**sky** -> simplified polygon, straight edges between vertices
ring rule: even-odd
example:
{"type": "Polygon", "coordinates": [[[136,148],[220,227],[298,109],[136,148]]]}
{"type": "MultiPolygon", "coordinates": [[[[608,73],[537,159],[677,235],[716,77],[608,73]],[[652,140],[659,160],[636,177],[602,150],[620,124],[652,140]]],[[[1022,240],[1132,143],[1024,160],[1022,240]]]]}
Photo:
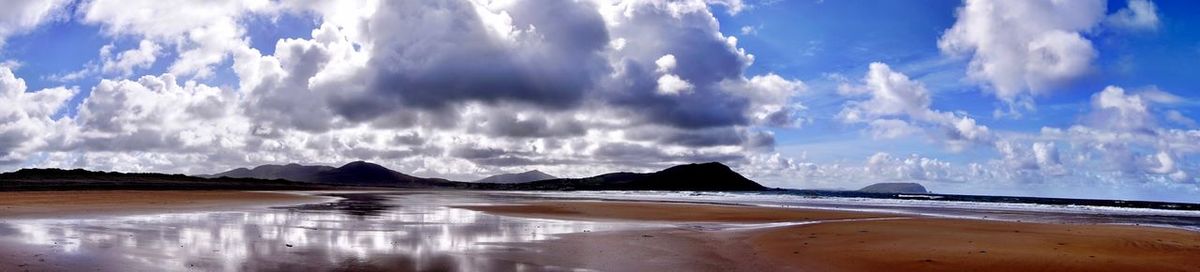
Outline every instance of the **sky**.
{"type": "Polygon", "coordinates": [[[894,1],[840,0],[423,0],[401,1],[267,0],[173,1],[149,0],[10,0],[0,14],[0,171],[37,167],[204,174],[263,164],[294,163],[335,166],[362,159],[418,176],[471,180],[494,174],[538,169],[561,177],[580,177],[615,171],[652,171],[682,163],[718,161],[767,186],[790,188],[855,189],[875,182],[918,182],[938,193],[1012,195],[1200,202],[1200,78],[1193,67],[1200,65],[1200,7],[1191,1],[1115,0],[894,1]]]}

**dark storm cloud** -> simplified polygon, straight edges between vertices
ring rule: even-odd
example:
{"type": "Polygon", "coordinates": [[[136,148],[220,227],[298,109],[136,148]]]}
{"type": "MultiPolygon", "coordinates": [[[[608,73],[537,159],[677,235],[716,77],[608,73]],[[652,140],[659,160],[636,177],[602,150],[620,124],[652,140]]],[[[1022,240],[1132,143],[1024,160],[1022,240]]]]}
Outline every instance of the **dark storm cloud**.
{"type": "MultiPolygon", "coordinates": [[[[751,61],[717,32],[715,21],[706,11],[678,14],[650,5],[636,5],[628,20],[610,29],[591,2],[543,0],[521,1],[505,10],[512,19],[512,25],[519,33],[500,38],[476,12],[473,5],[464,1],[386,1],[369,25],[375,45],[367,69],[365,92],[347,95],[335,94],[329,102],[333,110],[350,121],[385,120],[385,126],[404,127],[421,124],[422,118],[439,117],[452,124],[464,120],[452,118],[457,114],[446,109],[468,102],[482,102],[489,105],[531,105],[551,112],[579,108],[585,100],[626,110],[630,119],[688,129],[750,125],[746,113],[751,104],[748,99],[723,89],[722,82],[743,80],[743,70],[751,61]],[[654,61],[667,54],[675,56],[678,65],[669,72],[695,86],[694,90],[682,95],[666,95],[656,92],[661,74],[654,61]],[[627,41],[622,49],[609,48],[610,37],[617,34],[627,41]],[[420,115],[421,111],[436,111],[440,114],[420,115]]],[[[518,137],[543,137],[580,134],[584,131],[579,125],[532,118],[518,121],[508,112],[494,112],[492,122],[472,128],[490,135],[518,137]]]]}
{"type": "Polygon", "coordinates": [[[631,139],[676,144],[691,147],[732,145],[740,145],[748,140],[745,132],[731,127],[721,127],[717,128],[690,130],[666,129],[646,129],[629,131],[628,136],[631,139]]]}
{"type": "Polygon", "coordinates": [[[597,161],[614,163],[634,166],[655,165],[665,165],[677,162],[686,162],[735,161],[744,159],[743,154],[735,154],[717,153],[711,154],[693,151],[676,154],[669,154],[662,149],[656,146],[650,146],[626,143],[611,143],[602,145],[594,152],[593,159],[597,161]]]}
{"type": "Polygon", "coordinates": [[[512,152],[497,148],[480,148],[465,146],[460,146],[450,150],[450,155],[461,158],[468,159],[478,159],[495,158],[512,152]]]}
{"type": "Polygon", "coordinates": [[[735,97],[709,86],[698,86],[693,93],[676,96],[669,96],[656,93],[658,75],[654,74],[654,68],[646,67],[649,65],[632,62],[625,62],[625,82],[620,82],[608,98],[609,103],[630,110],[638,117],[650,123],[661,124],[690,129],[746,124],[748,120],[742,113],[748,105],[747,99],[735,97]]]}
{"type": "Polygon", "coordinates": [[[748,100],[721,89],[720,82],[728,80],[741,80],[743,70],[751,62],[717,34],[711,15],[700,13],[690,13],[674,16],[668,11],[648,6],[641,6],[632,13],[631,21],[613,30],[614,34],[630,40],[629,44],[624,50],[631,56],[622,65],[623,79],[612,86],[610,103],[642,113],[641,116],[649,122],[691,129],[747,124],[750,120],[743,114],[750,105],[748,100]],[[654,61],[667,54],[674,56],[677,65],[669,72],[695,86],[690,93],[676,95],[664,95],[656,92],[658,86],[657,79],[662,75],[654,61]]]}
{"type": "Polygon", "coordinates": [[[543,115],[527,116],[523,118],[518,118],[518,114],[504,110],[493,110],[482,120],[476,120],[475,124],[469,127],[468,132],[494,136],[529,138],[553,138],[585,135],[587,128],[582,123],[570,118],[555,118],[549,114],[543,115]]]}
{"type": "MultiPolygon", "coordinates": [[[[563,109],[577,105],[599,76],[608,73],[608,65],[601,53],[609,42],[604,22],[594,7],[585,2],[544,0],[540,1],[523,1],[508,12],[513,19],[513,27],[522,32],[511,37],[501,37],[486,26],[471,4],[465,1],[386,1],[370,25],[375,46],[369,66],[368,93],[374,100],[418,108],[440,108],[466,101],[493,103],[503,101],[523,102],[548,108],[563,109]]],[[[374,104],[343,103],[335,106],[338,112],[353,117],[384,114],[387,108],[374,104]]]]}
{"type": "Polygon", "coordinates": [[[392,145],[403,145],[414,146],[426,144],[427,140],[418,133],[414,132],[410,132],[403,134],[398,134],[393,137],[391,141],[392,145]]]}

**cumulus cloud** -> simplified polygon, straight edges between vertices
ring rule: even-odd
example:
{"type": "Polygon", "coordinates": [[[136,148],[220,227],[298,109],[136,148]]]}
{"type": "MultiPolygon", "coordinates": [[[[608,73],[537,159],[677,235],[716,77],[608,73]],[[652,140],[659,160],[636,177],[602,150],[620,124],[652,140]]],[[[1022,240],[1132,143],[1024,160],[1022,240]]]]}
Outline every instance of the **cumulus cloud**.
{"type": "MultiPolygon", "coordinates": [[[[1076,159],[1075,163],[1093,171],[1109,172],[1118,177],[1143,181],[1165,180],[1196,183],[1189,172],[1198,172],[1194,165],[1183,166],[1176,162],[1178,158],[1200,153],[1200,148],[1195,142],[1200,136],[1200,131],[1163,128],[1153,108],[1170,103],[1174,99],[1163,99],[1174,95],[1155,89],[1138,92],[1126,92],[1123,87],[1109,86],[1092,96],[1090,112],[1085,115],[1081,124],[1064,129],[1054,128],[1044,128],[1039,137],[1045,139],[1070,142],[1076,159]]],[[[1164,117],[1169,119],[1172,114],[1168,113],[1164,117]]]]}
{"type": "Polygon", "coordinates": [[[4,2],[4,8],[0,10],[0,46],[4,45],[7,37],[14,35],[23,33],[32,29],[43,23],[53,20],[63,13],[63,9],[69,1],[65,0],[13,0],[4,2]]]}
{"type": "Polygon", "coordinates": [[[148,67],[154,63],[161,51],[161,47],[153,42],[146,40],[142,40],[136,48],[121,52],[114,56],[111,51],[112,45],[105,46],[101,50],[101,56],[103,63],[101,67],[101,71],[106,74],[112,74],[126,77],[132,74],[135,69],[143,69],[148,67]]]}
{"type": "Polygon", "coordinates": [[[1092,106],[1093,110],[1088,117],[1088,122],[1090,126],[1120,131],[1132,131],[1150,133],[1155,125],[1148,107],[1148,102],[1142,96],[1134,94],[1127,94],[1123,88],[1113,86],[1109,86],[1092,96],[1092,106]]]}
{"type": "Polygon", "coordinates": [[[657,82],[658,85],[657,90],[659,94],[668,95],[679,95],[690,91],[694,86],[686,81],[674,75],[668,74],[660,77],[657,82]]]}
{"type": "Polygon", "coordinates": [[[1121,29],[1132,30],[1153,31],[1159,29],[1160,23],[1156,5],[1149,0],[1129,0],[1127,7],[1123,8],[1108,16],[1104,21],[1109,25],[1121,29]]]}
{"type": "MultiPolygon", "coordinates": [[[[56,120],[48,143],[12,149],[28,150],[13,161],[41,166],[84,167],[109,170],[205,173],[254,164],[292,162],[338,164],[353,160],[371,160],[413,174],[468,179],[504,170],[536,167],[571,177],[617,170],[650,171],[676,163],[717,160],[737,165],[774,148],[774,135],[766,128],[804,125],[804,106],[792,99],[806,89],[803,82],[771,73],[747,75],[753,56],[738,46],[736,38],[722,34],[707,1],[445,1],[362,2],[352,6],[334,1],[221,1],[200,6],[163,4],[157,1],[94,1],[82,2],[78,10],[81,23],[99,25],[107,36],[135,38],[141,43],[123,51],[106,46],[98,62],[84,69],[90,75],[118,76],[93,86],[75,115],[56,120]],[[316,15],[319,24],[307,37],[278,40],[271,55],[249,46],[244,19],[256,16],[276,16],[290,12],[316,15]],[[215,86],[197,82],[227,64],[237,78],[236,84],[215,86]],[[131,77],[154,63],[171,61],[166,74],[131,77]],[[44,160],[24,161],[28,152],[38,152],[44,160]],[[151,11],[143,13],[122,12],[129,8],[151,11]],[[673,90],[666,96],[659,89],[673,90]]],[[[737,10],[739,1],[716,3],[737,10]]]]}
{"type": "Polygon", "coordinates": [[[169,70],[175,75],[205,77],[213,74],[213,66],[224,61],[234,49],[245,47],[248,42],[244,35],[245,31],[238,21],[241,17],[257,12],[266,12],[272,9],[269,1],[247,1],[227,0],[211,2],[173,2],[149,0],[118,1],[110,0],[93,0],[81,3],[77,10],[81,15],[82,22],[101,26],[109,35],[139,37],[160,44],[173,46],[179,57],[170,65],[169,70]],[[129,12],[134,9],[140,12],[129,12]]]}
{"type": "Polygon", "coordinates": [[[865,166],[867,172],[887,180],[908,181],[936,181],[950,178],[950,171],[951,165],[947,162],[919,156],[914,154],[906,157],[896,157],[884,152],[880,152],[869,157],[865,166]]]}
{"type": "Polygon", "coordinates": [[[43,148],[55,140],[55,131],[65,124],[52,118],[76,92],[72,89],[60,88],[45,89],[34,92],[27,92],[27,87],[24,80],[16,77],[9,67],[0,67],[0,165],[8,165],[24,161],[31,153],[43,148]]]}
{"type": "Polygon", "coordinates": [[[78,126],[64,148],[71,150],[106,151],[161,151],[200,152],[225,148],[242,147],[244,131],[248,131],[249,122],[236,116],[234,110],[236,95],[214,87],[188,82],[181,86],[173,75],[167,74],[162,76],[145,76],[136,81],[124,80],[116,81],[104,80],[99,83],[81,105],[76,119],[78,126]]]}
{"type": "Polygon", "coordinates": [[[1100,0],[1060,1],[1012,1],[968,0],[957,12],[957,22],[937,41],[942,53],[958,56],[966,56],[970,58],[967,74],[971,79],[981,82],[999,98],[1013,107],[1031,107],[1028,96],[1049,92],[1089,72],[1092,63],[1098,55],[1091,42],[1083,35],[1104,20],[1105,2],[1100,0]]]}
{"type": "MultiPolygon", "coordinates": [[[[952,159],[881,152],[870,156],[819,161],[776,154],[773,127],[800,127],[812,121],[799,99],[809,88],[801,81],[771,72],[748,74],[755,57],[740,46],[736,37],[723,34],[710,6],[717,3],[739,11],[741,1],[361,1],[349,6],[341,1],[219,1],[196,7],[152,1],[95,1],[82,2],[77,11],[83,23],[99,25],[109,37],[140,41],[134,48],[103,50],[90,73],[114,77],[93,86],[74,116],[58,113],[75,90],[58,88],[29,92],[10,70],[0,74],[0,162],[25,166],[83,167],[108,170],[207,173],[255,164],[296,162],[335,165],[355,160],[371,160],[407,173],[467,180],[494,173],[535,168],[571,177],[614,171],[650,171],[678,163],[717,160],[772,186],[854,189],[876,181],[921,181],[935,189],[990,186],[1132,184],[1183,186],[1196,183],[1194,158],[1200,151],[1200,131],[1163,127],[1161,121],[1188,128],[1184,98],[1155,88],[1127,90],[1113,86],[1094,94],[1078,125],[1029,133],[993,130],[967,114],[933,104],[933,93],[920,82],[881,63],[872,63],[860,80],[841,85],[838,93],[848,99],[836,119],[866,129],[872,139],[923,137],[955,152],[982,146],[952,159]],[[307,36],[276,41],[273,50],[259,50],[248,46],[246,18],[291,13],[315,17],[317,25],[307,36]],[[219,85],[202,84],[203,77],[228,65],[238,82],[219,85]],[[136,74],[154,64],[171,61],[167,73],[142,76],[136,74]],[[153,11],[154,16],[123,11],[122,7],[153,11]],[[972,162],[956,158],[995,154],[972,162]]],[[[941,38],[942,51],[971,57],[974,77],[1014,104],[1079,75],[1095,57],[1085,34],[1101,20],[1089,15],[1092,2],[1003,2],[969,1],[959,14],[959,22],[941,38]]]]}
{"type": "Polygon", "coordinates": [[[887,64],[875,62],[869,65],[869,70],[862,80],[862,84],[842,83],[837,92],[848,97],[870,97],[865,100],[852,100],[845,105],[837,117],[845,123],[866,123],[871,130],[871,134],[877,138],[894,138],[908,135],[922,127],[937,130],[941,133],[928,133],[935,139],[941,141],[953,150],[959,150],[976,143],[988,143],[992,137],[989,128],[976,123],[974,119],[960,114],[935,110],[931,108],[932,100],[929,92],[922,83],[911,79],[904,74],[893,71],[887,64]]]}

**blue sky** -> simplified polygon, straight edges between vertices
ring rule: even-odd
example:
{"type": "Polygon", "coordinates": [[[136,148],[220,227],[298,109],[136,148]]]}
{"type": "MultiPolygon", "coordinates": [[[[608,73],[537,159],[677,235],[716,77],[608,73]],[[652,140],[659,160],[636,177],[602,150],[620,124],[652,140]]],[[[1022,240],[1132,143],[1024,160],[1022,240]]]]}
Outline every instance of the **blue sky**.
{"type": "Polygon", "coordinates": [[[410,2],[264,1],[201,2],[22,0],[0,22],[3,91],[14,93],[0,101],[16,117],[0,120],[0,170],[27,167],[79,167],[105,170],[209,173],[247,165],[294,162],[333,165],[364,159],[418,175],[471,179],[491,174],[538,169],[561,176],[583,176],[617,170],[649,171],[679,163],[718,160],[767,185],[794,188],[854,188],[878,181],[917,181],[939,192],[1196,201],[1200,174],[1199,79],[1191,68],[1200,63],[1200,5],[1186,1],[812,1],[808,0],[754,1],[414,1],[410,2]]]}

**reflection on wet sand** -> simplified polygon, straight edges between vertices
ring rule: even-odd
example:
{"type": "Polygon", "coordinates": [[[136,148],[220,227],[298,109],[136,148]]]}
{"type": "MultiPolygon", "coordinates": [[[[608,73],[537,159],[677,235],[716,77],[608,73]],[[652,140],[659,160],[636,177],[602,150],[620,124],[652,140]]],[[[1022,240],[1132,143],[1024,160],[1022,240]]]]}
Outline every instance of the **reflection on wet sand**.
{"type": "Polygon", "coordinates": [[[14,220],[0,223],[0,238],[4,244],[22,244],[30,247],[29,256],[14,256],[28,262],[15,269],[38,267],[51,270],[97,270],[146,271],[179,270],[227,271],[291,271],[340,269],[363,270],[485,270],[566,269],[553,267],[539,267],[487,258],[486,251],[527,250],[505,246],[510,243],[546,239],[557,234],[645,227],[652,225],[523,219],[497,216],[446,206],[467,203],[497,203],[496,199],[481,201],[484,196],[407,193],[403,194],[344,194],[339,202],[234,212],[173,214],[73,220],[14,220]]]}

